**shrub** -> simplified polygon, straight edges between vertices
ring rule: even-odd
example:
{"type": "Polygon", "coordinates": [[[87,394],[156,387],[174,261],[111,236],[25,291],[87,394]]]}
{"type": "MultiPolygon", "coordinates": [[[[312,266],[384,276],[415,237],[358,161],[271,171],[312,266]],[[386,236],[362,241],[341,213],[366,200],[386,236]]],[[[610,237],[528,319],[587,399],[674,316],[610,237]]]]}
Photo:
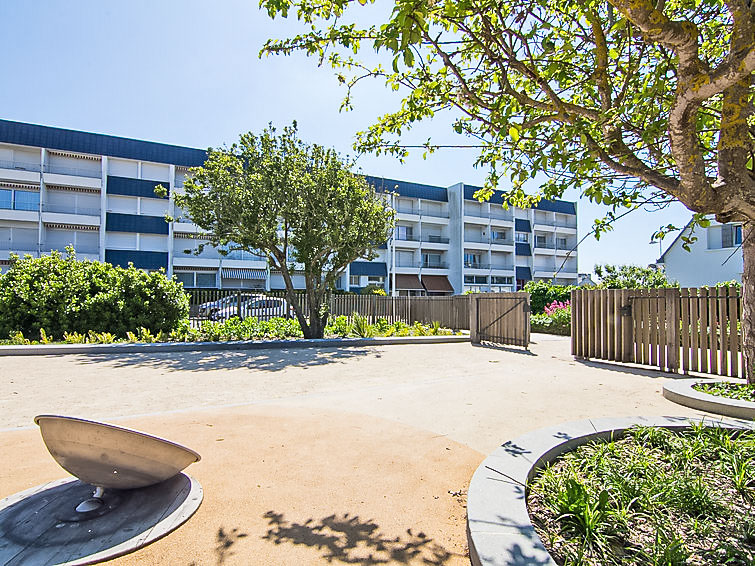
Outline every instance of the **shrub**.
{"type": "Polygon", "coordinates": [[[542,314],[532,314],[530,318],[532,331],[536,332],[570,336],[571,330],[571,308],[569,300],[565,302],[555,301],[552,304],[546,305],[542,314]]]}
{"type": "Polygon", "coordinates": [[[386,296],[386,293],[383,287],[376,284],[370,284],[361,289],[360,294],[365,295],[373,295],[386,296]]]}
{"type": "Polygon", "coordinates": [[[543,314],[546,305],[552,304],[554,301],[563,302],[570,301],[570,292],[578,287],[572,286],[564,286],[554,285],[548,281],[528,281],[523,290],[531,295],[531,308],[533,314],[543,314]]]}
{"type": "Polygon", "coordinates": [[[171,332],[188,314],[188,299],[181,284],[169,279],[161,272],[146,273],[131,266],[126,269],[95,261],[78,261],[70,247],[65,258],[57,252],[38,258],[11,256],[10,269],[0,277],[0,337],[19,331],[29,336],[41,335],[42,327],[49,335],[62,337],[65,333],[87,335],[91,331],[95,333],[110,333],[120,338],[143,327],[152,332],[171,332]]]}

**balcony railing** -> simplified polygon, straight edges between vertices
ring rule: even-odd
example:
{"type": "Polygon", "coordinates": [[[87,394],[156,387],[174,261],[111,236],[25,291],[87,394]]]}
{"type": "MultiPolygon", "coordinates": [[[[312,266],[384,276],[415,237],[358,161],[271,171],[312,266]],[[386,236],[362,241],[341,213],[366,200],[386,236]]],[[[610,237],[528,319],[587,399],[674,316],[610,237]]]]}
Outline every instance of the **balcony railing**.
{"type": "Polygon", "coordinates": [[[23,171],[40,172],[40,163],[25,162],[21,161],[16,161],[0,160],[0,168],[8,169],[23,170],[23,171]]]}
{"type": "Polygon", "coordinates": [[[491,269],[496,270],[500,270],[513,271],[514,269],[514,264],[494,264],[496,263],[490,265],[491,269]]]}
{"type": "Polygon", "coordinates": [[[397,205],[396,207],[396,211],[400,213],[411,214],[419,214],[419,209],[412,206],[404,205],[397,205]]]}
{"type": "Polygon", "coordinates": [[[479,262],[474,262],[466,261],[464,262],[464,266],[465,268],[474,269],[488,269],[490,268],[490,264],[479,262]]]}
{"type": "Polygon", "coordinates": [[[490,216],[487,210],[476,208],[470,208],[464,207],[464,215],[469,216],[481,218],[486,218],[490,216]]]}
{"type": "Polygon", "coordinates": [[[266,261],[266,257],[259,254],[255,254],[244,250],[235,250],[228,253],[225,257],[227,259],[237,260],[254,261],[266,261]]]}
{"type": "Polygon", "coordinates": [[[492,244],[505,245],[514,245],[514,240],[511,238],[491,238],[490,241],[492,244]]]}
{"type": "Polygon", "coordinates": [[[547,219],[540,219],[536,217],[534,220],[534,224],[561,227],[576,228],[576,220],[572,221],[555,220],[547,219]]]}
{"type": "Polygon", "coordinates": [[[397,240],[404,241],[418,241],[418,238],[412,235],[400,234],[399,234],[395,236],[396,241],[397,240]]]}
{"type": "Polygon", "coordinates": [[[35,244],[17,244],[10,240],[4,240],[0,242],[0,250],[6,251],[10,250],[20,255],[27,253],[31,254],[35,254],[39,252],[39,247],[35,244]]]}
{"type": "Polygon", "coordinates": [[[464,238],[464,242],[484,243],[488,244],[490,240],[489,237],[480,235],[465,235],[464,238]]]}
{"type": "Polygon", "coordinates": [[[555,249],[555,245],[551,242],[546,242],[535,240],[534,248],[555,249]]]}
{"type": "Polygon", "coordinates": [[[447,244],[450,242],[449,238],[439,236],[431,235],[427,235],[422,238],[422,242],[434,243],[447,244]]]}
{"type": "Polygon", "coordinates": [[[499,207],[495,207],[491,206],[490,214],[490,218],[502,220],[509,220],[513,221],[513,214],[510,210],[508,211],[504,211],[499,207]]]}
{"type": "MultiPolygon", "coordinates": [[[[65,253],[65,248],[69,245],[73,244],[47,243],[42,246],[43,253],[47,253],[52,250],[56,250],[62,253],[65,253]]],[[[73,246],[76,253],[79,254],[99,254],[99,246],[73,246]]]]}
{"type": "Polygon", "coordinates": [[[423,216],[441,218],[449,218],[449,213],[445,211],[435,211],[429,210],[431,211],[425,211],[423,210],[418,213],[423,216]]]}
{"type": "Polygon", "coordinates": [[[424,261],[420,263],[420,267],[424,268],[439,269],[447,269],[447,263],[443,262],[424,261]]]}
{"type": "Polygon", "coordinates": [[[554,226],[561,227],[565,227],[572,228],[576,229],[577,227],[576,221],[572,222],[568,221],[556,221],[554,226]]]}
{"type": "Polygon", "coordinates": [[[58,165],[51,165],[49,164],[44,166],[44,172],[50,173],[93,178],[101,178],[102,173],[100,169],[95,171],[90,169],[80,168],[58,165]]]}
{"type": "Polygon", "coordinates": [[[414,261],[404,260],[396,260],[396,267],[409,268],[413,268],[420,267],[418,263],[414,261]]]}
{"type": "Polygon", "coordinates": [[[47,203],[42,206],[43,212],[61,213],[70,214],[75,214],[91,216],[100,216],[100,208],[93,208],[74,206],[63,204],[51,204],[47,203]]]}

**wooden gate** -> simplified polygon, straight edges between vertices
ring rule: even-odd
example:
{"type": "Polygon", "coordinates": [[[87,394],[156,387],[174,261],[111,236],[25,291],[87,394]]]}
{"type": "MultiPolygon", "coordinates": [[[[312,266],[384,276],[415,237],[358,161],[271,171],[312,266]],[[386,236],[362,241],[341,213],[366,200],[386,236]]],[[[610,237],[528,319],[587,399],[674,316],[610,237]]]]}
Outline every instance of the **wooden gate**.
{"type": "Polygon", "coordinates": [[[530,294],[522,292],[510,292],[508,293],[488,293],[471,295],[470,310],[470,334],[472,343],[490,342],[503,345],[514,345],[528,347],[530,339],[530,294]]]}
{"type": "Polygon", "coordinates": [[[687,373],[691,371],[733,377],[744,376],[741,325],[742,309],[741,296],[735,288],[668,289],[572,290],[572,354],[577,357],[636,363],[653,366],[665,371],[687,373]]]}

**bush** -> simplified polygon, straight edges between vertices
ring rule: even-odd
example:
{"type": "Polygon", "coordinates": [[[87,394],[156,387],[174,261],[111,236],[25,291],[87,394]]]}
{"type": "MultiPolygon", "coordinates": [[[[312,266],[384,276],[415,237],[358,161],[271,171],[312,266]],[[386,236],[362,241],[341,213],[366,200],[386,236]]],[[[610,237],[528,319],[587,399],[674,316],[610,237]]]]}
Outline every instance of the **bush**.
{"type": "Polygon", "coordinates": [[[524,288],[525,292],[530,293],[531,299],[531,309],[533,314],[542,314],[546,306],[553,303],[554,301],[565,302],[570,300],[572,290],[578,288],[575,286],[564,286],[554,285],[548,281],[528,281],[524,288]]]}
{"type": "Polygon", "coordinates": [[[128,332],[136,332],[143,328],[155,333],[172,331],[188,316],[189,304],[181,284],[167,278],[163,272],[146,273],[131,266],[126,269],[95,261],[78,261],[70,247],[65,258],[57,252],[38,258],[12,256],[9,270],[0,277],[0,336],[8,336],[13,332],[21,332],[28,336],[41,336],[41,328],[45,331],[45,339],[61,339],[66,332],[72,337],[92,333],[109,333],[116,337],[125,337],[128,332]]]}
{"type": "Polygon", "coordinates": [[[535,332],[562,335],[568,336],[571,332],[571,307],[568,301],[566,303],[555,301],[549,305],[546,305],[544,314],[532,314],[530,318],[531,324],[531,331],[535,332]]]}

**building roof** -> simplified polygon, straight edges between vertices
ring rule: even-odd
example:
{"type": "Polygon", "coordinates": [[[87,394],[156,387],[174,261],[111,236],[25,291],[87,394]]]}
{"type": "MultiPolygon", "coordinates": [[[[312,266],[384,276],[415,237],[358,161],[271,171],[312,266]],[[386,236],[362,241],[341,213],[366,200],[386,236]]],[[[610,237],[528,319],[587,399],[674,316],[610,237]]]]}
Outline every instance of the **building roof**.
{"type": "MultiPolygon", "coordinates": [[[[532,207],[534,209],[576,215],[576,204],[573,202],[554,199],[542,199],[536,205],[532,207]]],[[[476,200],[473,195],[482,187],[464,184],[464,200],[476,200]]],[[[494,191],[489,201],[492,204],[503,204],[503,200],[504,191],[494,191]]]]}
{"type": "Polygon", "coordinates": [[[190,167],[202,165],[207,157],[205,150],[107,135],[18,122],[0,119],[0,142],[29,146],[42,147],[55,150],[132,159],[190,167]]]}
{"type": "Polygon", "coordinates": [[[367,175],[365,177],[366,181],[374,187],[377,192],[396,192],[401,196],[431,200],[442,202],[448,202],[447,188],[442,187],[373,176],[367,175]]]}
{"type": "Polygon", "coordinates": [[[656,263],[664,263],[666,254],[673,248],[687,230],[692,222],[692,219],[685,225],[679,232],[671,243],[662,254],[660,258],[658,259],[656,263]]]}

